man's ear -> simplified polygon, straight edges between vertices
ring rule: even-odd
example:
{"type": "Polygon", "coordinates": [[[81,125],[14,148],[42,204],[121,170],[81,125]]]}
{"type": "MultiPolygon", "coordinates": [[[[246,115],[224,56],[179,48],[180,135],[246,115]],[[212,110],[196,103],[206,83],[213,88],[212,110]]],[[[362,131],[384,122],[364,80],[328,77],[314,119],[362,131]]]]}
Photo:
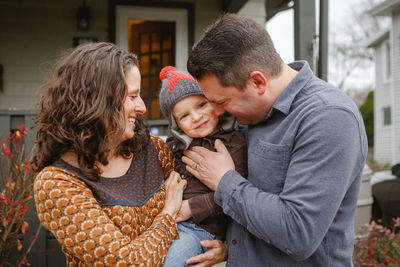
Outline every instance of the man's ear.
{"type": "Polygon", "coordinates": [[[268,83],[267,77],[261,72],[259,71],[252,71],[249,75],[249,81],[254,88],[257,89],[258,93],[259,94],[261,95],[265,93],[268,83]]]}

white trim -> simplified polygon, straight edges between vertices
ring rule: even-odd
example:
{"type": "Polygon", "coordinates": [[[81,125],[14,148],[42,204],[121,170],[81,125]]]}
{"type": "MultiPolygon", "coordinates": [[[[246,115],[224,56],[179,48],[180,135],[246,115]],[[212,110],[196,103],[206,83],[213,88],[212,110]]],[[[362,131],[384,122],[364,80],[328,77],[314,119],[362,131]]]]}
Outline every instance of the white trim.
{"type": "Polygon", "coordinates": [[[382,60],[382,64],[381,68],[382,72],[383,83],[389,83],[392,81],[393,71],[393,56],[392,58],[393,52],[392,44],[390,41],[390,37],[383,42],[382,43],[382,49],[383,53],[382,60]],[[390,68],[388,71],[388,65],[390,65],[389,68],[390,68]]]}
{"type": "Polygon", "coordinates": [[[386,0],[376,5],[366,12],[374,16],[391,16],[393,12],[400,8],[400,0],[386,0]]]}
{"type": "Polygon", "coordinates": [[[170,8],[149,7],[139,6],[131,6],[117,5],[116,10],[116,44],[123,49],[128,50],[128,20],[133,19],[141,19],[161,21],[172,21],[176,23],[176,37],[175,41],[176,45],[175,58],[176,68],[180,70],[186,70],[186,64],[188,57],[188,22],[187,11],[186,9],[170,8]]]}
{"type": "Polygon", "coordinates": [[[385,40],[389,39],[390,35],[391,27],[388,27],[375,34],[367,41],[367,43],[366,47],[369,48],[375,48],[385,40]]]}

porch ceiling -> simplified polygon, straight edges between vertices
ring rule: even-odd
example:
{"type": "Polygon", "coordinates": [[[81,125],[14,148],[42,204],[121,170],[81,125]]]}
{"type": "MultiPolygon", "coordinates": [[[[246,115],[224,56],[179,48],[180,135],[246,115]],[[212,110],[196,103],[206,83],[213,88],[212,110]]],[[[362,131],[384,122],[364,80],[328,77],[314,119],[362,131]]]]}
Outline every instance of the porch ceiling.
{"type": "Polygon", "coordinates": [[[266,12],[267,14],[266,19],[267,21],[273,17],[276,14],[280,12],[291,8],[291,6],[289,6],[289,3],[293,1],[291,0],[266,0],[266,12]]]}
{"type": "Polygon", "coordinates": [[[248,0],[223,0],[222,6],[222,10],[225,12],[232,13],[236,13],[245,5],[248,0]]]}
{"type": "MultiPolygon", "coordinates": [[[[278,13],[278,12],[286,10],[290,8],[288,5],[292,0],[265,0],[266,9],[267,15],[266,19],[268,20],[278,13]]],[[[237,13],[248,1],[249,0],[223,0],[222,9],[225,12],[237,13]]]]}

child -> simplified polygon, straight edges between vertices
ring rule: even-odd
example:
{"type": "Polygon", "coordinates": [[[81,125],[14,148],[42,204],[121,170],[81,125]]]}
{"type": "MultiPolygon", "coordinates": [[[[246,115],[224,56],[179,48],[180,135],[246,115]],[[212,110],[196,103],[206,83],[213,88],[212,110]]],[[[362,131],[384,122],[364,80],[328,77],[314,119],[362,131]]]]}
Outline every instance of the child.
{"type": "Polygon", "coordinates": [[[172,135],[166,142],[176,158],[176,171],[181,174],[182,178],[187,179],[187,185],[183,195],[183,200],[178,219],[179,234],[180,238],[174,241],[168,252],[164,266],[168,267],[175,266],[179,267],[186,266],[186,260],[206,251],[200,244],[200,240],[224,239],[228,218],[214,201],[214,193],[186,170],[185,165],[182,161],[183,151],[193,146],[200,146],[215,151],[214,143],[216,139],[220,139],[225,145],[230,153],[235,164],[235,170],[247,177],[247,150],[245,138],[242,134],[233,130],[234,117],[230,115],[217,117],[213,108],[204,95],[197,82],[190,74],[178,71],[173,67],[169,66],[162,69],[160,75],[162,86],[159,97],[161,111],[169,119],[169,129],[172,135]]]}

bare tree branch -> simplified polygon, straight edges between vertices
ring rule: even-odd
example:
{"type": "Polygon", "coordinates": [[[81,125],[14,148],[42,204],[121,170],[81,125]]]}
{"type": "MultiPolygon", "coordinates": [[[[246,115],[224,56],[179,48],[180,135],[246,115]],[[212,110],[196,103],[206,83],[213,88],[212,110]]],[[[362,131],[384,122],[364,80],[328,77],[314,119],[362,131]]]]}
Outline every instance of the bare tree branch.
{"type": "MultiPolygon", "coordinates": [[[[332,28],[330,39],[330,62],[332,67],[329,68],[329,72],[330,82],[343,90],[349,91],[351,89],[348,87],[359,88],[364,81],[360,81],[359,84],[351,84],[348,82],[358,71],[367,70],[365,76],[370,76],[374,62],[374,54],[373,50],[367,48],[367,41],[376,33],[380,31],[387,20],[369,15],[366,11],[369,10],[379,2],[379,0],[361,0],[351,6],[346,15],[346,18],[340,27],[332,28]]],[[[366,85],[366,87],[371,88],[372,84],[366,85]]]]}

